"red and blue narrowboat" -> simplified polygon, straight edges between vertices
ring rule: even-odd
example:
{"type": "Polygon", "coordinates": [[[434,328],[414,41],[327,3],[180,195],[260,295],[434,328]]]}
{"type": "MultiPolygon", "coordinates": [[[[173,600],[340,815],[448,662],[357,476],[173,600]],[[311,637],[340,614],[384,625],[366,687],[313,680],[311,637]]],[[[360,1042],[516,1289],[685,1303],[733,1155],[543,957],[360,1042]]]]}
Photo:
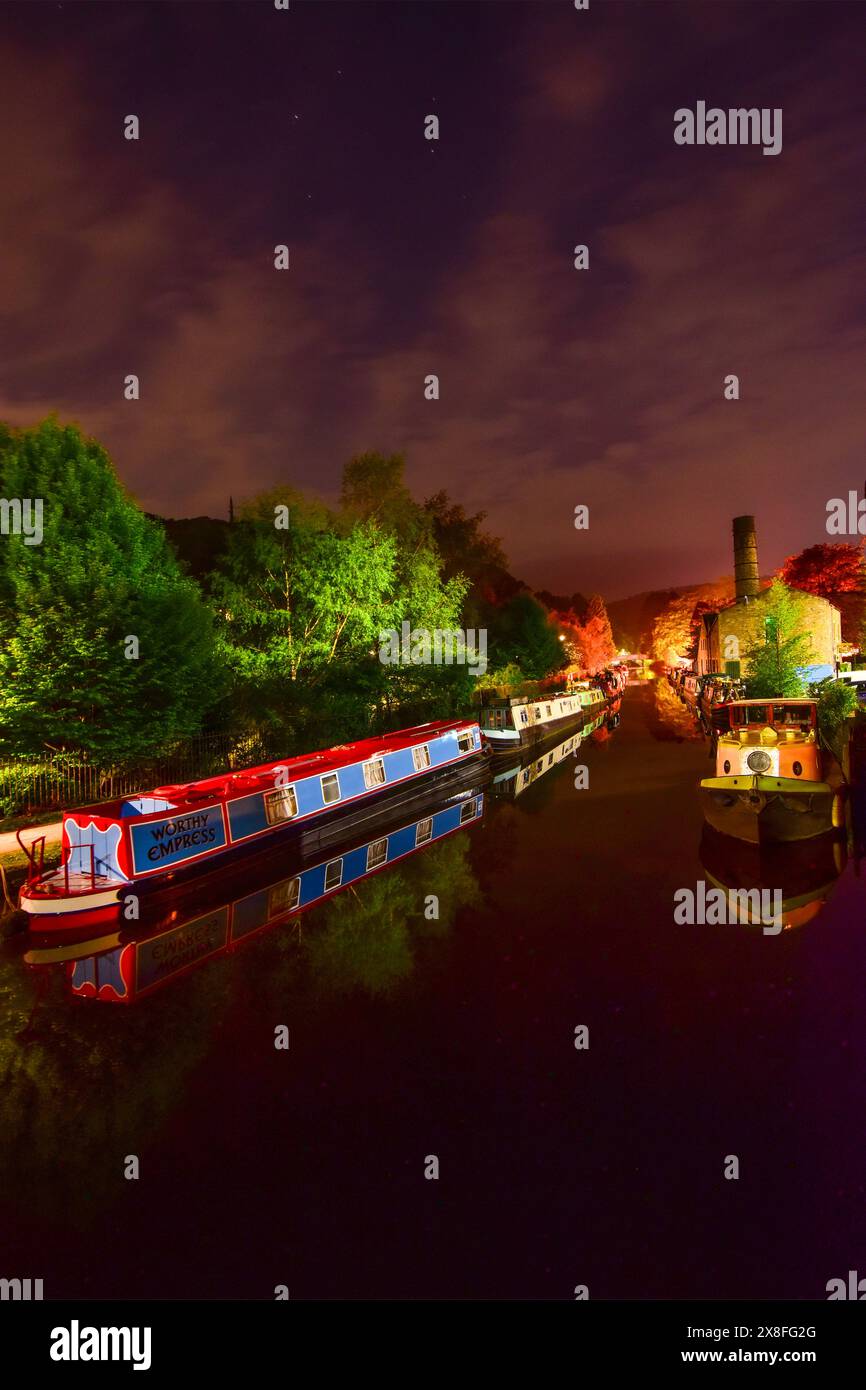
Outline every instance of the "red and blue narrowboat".
{"type": "Polygon", "coordinates": [[[44,835],[25,847],[31,867],[18,901],[36,929],[78,930],[122,913],[129,898],[173,889],[176,884],[285,837],[311,848],[333,835],[336,821],[341,835],[430,787],[466,774],[468,765],[484,760],[478,723],[466,719],[432,723],[191,783],[158,787],[147,793],[64,812],[61,866],[44,869],[44,835]]]}

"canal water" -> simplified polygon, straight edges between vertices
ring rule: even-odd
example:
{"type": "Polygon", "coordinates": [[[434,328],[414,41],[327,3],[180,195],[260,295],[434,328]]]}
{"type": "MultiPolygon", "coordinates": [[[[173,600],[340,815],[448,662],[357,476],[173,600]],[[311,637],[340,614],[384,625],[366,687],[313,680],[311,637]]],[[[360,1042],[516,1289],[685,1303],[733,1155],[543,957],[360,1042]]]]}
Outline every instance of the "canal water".
{"type": "Polygon", "coordinates": [[[581,1284],[593,1299],[824,1298],[827,1280],[866,1268],[866,1010],[866,897],[857,858],[839,846],[812,850],[773,871],[785,881],[787,929],[770,935],[751,923],[678,925],[674,894],[703,882],[756,882],[753,863],[703,837],[695,785],[709,767],[707,748],[666,683],[628,689],[617,728],[605,722],[574,749],[465,791],[422,848],[304,912],[264,926],[294,902],[287,882],[239,884],[231,907],[203,897],[121,967],[116,942],[104,941],[78,961],[53,961],[15,937],[0,952],[0,1222],[3,1277],[43,1278],[45,1298],[271,1299],[282,1284],[293,1299],[572,1299],[581,1284]]]}

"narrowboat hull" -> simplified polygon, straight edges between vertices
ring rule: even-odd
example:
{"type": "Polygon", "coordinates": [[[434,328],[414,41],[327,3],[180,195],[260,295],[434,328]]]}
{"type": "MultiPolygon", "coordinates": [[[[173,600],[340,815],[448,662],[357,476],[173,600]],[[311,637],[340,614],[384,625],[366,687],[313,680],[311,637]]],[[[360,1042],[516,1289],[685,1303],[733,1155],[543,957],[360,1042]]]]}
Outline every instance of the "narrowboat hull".
{"type": "MultiPolygon", "coordinates": [[[[487,760],[476,725],[457,724],[404,731],[410,743],[386,748],[378,762],[409,752],[410,764],[391,767],[383,775],[394,780],[329,805],[314,805],[310,811],[278,824],[263,824],[263,797],[274,795],[274,791],[231,791],[131,818],[127,829],[122,819],[112,819],[99,806],[68,814],[63,821],[67,867],[42,875],[22,887],[18,904],[31,919],[32,930],[85,931],[113,920],[139,920],[138,902],[130,911],[129,899],[158,899],[189,881],[218,873],[243,859],[256,857],[277,846],[305,854],[313,853],[424,799],[479,775],[487,760]],[[84,871],[84,851],[98,841],[100,855],[116,866],[112,878],[84,871]],[[423,743],[435,763],[413,772],[414,749],[423,743]],[[454,740],[470,731],[472,746],[461,752],[454,740]],[[170,851],[169,863],[159,864],[166,845],[170,851]],[[445,746],[433,747],[441,739],[452,740],[445,746]]],[[[291,789],[341,773],[347,777],[370,759],[366,745],[381,745],[382,738],[347,746],[348,750],[364,750],[364,756],[339,750],[297,761],[291,789]],[[309,762],[332,757],[310,775],[309,762]]],[[[303,805],[294,791],[296,811],[303,805]]],[[[142,800],[153,805],[156,794],[142,800]]]]}
{"type": "Polygon", "coordinates": [[[842,822],[841,794],[826,782],[804,782],[798,779],[755,775],[711,778],[701,780],[701,802],[706,822],[721,833],[754,844],[777,844],[811,839],[838,827],[842,822]]]}

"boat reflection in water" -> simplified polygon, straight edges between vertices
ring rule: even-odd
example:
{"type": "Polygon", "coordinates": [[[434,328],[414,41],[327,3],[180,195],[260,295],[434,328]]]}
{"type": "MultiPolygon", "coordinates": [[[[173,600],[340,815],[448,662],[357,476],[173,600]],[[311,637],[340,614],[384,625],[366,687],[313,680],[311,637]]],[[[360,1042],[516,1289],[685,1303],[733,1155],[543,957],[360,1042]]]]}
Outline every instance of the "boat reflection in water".
{"type": "Polygon", "coordinates": [[[389,830],[380,822],[378,835],[338,846],[305,863],[295,863],[293,873],[286,875],[286,853],[258,866],[253,879],[240,868],[235,876],[234,897],[226,901],[232,885],[223,876],[207,896],[206,883],[201,883],[193,905],[166,910],[154,923],[138,922],[135,931],[121,931],[62,946],[55,937],[31,935],[32,947],[24,956],[27,965],[39,969],[63,964],[72,996],[128,1004],[218,956],[224,955],[258,933],[297,918],[307,910],[437,842],[477,823],[484,813],[484,794],[476,771],[474,782],[442,799],[429,798],[424,815],[389,830]]]}
{"type": "Polygon", "coordinates": [[[595,737],[594,742],[609,736],[610,731],[617,727],[620,721],[620,701],[616,700],[611,707],[583,725],[566,739],[547,749],[538,756],[519,762],[496,774],[492,780],[491,791],[494,796],[516,799],[531,785],[551,771],[569,757],[576,754],[582,743],[595,737]]]}
{"type": "MultiPolygon", "coordinates": [[[[465,778],[449,784],[448,790],[418,792],[386,816],[382,814],[343,838],[322,843],[312,850],[276,848],[257,862],[252,873],[250,863],[217,871],[188,885],[180,885],[162,910],[111,933],[97,928],[61,942],[56,933],[31,931],[25,963],[34,969],[63,967],[73,997],[130,1004],[211,959],[228,954],[251,936],[294,919],[345,890],[473,824],[483,817],[485,788],[491,783],[489,767],[466,768],[465,778]]],[[[588,741],[604,740],[619,721],[618,700],[557,745],[536,751],[536,755],[497,775],[495,791],[516,796],[588,741]]]]}
{"type": "Polygon", "coordinates": [[[750,903],[742,891],[765,890],[771,902],[776,891],[781,893],[781,929],[787,930],[807,924],[818,916],[845,867],[847,856],[844,843],[833,833],[796,843],[759,845],[724,835],[705,823],[700,848],[700,858],[708,884],[726,893],[730,918],[751,925],[760,925],[762,921],[757,892],[750,903]]]}

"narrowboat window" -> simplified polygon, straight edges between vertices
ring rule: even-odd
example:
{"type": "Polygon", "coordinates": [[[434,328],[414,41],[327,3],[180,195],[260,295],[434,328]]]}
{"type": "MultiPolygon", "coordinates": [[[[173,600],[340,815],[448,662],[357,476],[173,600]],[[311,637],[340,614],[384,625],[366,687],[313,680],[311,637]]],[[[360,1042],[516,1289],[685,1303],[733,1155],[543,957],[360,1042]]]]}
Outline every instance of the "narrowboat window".
{"type": "Polygon", "coordinates": [[[461,825],[471,819],[475,818],[476,814],[476,805],[475,801],[465,802],[461,807],[460,814],[460,823],[461,825]]]}
{"type": "Polygon", "coordinates": [[[432,831],[433,825],[432,818],[425,818],[419,822],[416,828],[416,834],[415,841],[416,847],[429,841],[432,837],[432,831]]]}
{"type": "Polygon", "coordinates": [[[468,752],[474,747],[474,739],[471,731],[463,731],[458,734],[457,744],[459,752],[468,752]]]}
{"type": "Polygon", "coordinates": [[[273,790],[264,795],[264,804],[266,816],[269,825],[276,825],[291,819],[297,815],[298,808],[296,792],[293,784],[273,790]]]}
{"type": "Polygon", "coordinates": [[[548,766],[551,766],[553,763],[553,753],[551,752],[548,756],[548,766]]]}
{"type": "Polygon", "coordinates": [[[769,721],[769,710],[767,706],[761,705],[757,706],[741,706],[735,707],[733,717],[736,724],[743,725],[766,725],[769,721]]]}
{"type": "Polygon", "coordinates": [[[382,838],[368,846],[367,855],[367,864],[366,866],[368,871],[384,863],[387,858],[388,848],[388,843],[387,838],[382,838]]]}
{"type": "Polygon", "coordinates": [[[413,761],[415,770],[420,771],[430,766],[430,754],[428,745],[424,744],[413,747],[413,761]]]}
{"type": "Polygon", "coordinates": [[[341,799],[341,791],[339,781],[338,773],[332,773],[321,776],[321,782],[323,798],[325,804],[331,804],[341,799]]]}
{"type": "Polygon", "coordinates": [[[297,876],[288,881],[275,885],[270,891],[268,899],[267,916],[269,918],[282,913],[294,910],[299,905],[301,881],[297,876]]]}
{"type": "Polygon", "coordinates": [[[546,704],[546,711],[547,717],[552,717],[552,708],[550,704],[546,704]]]}
{"type": "Polygon", "coordinates": [[[774,723],[787,727],[809,727],[811,722],[810,706],[785,705],[773,704],[774,723]]]}
{"type": "Polygon", "coordinates": [[[524,725],[528,723],[528,716],[526,708],[521,708],[520,713],[520,717],[521,721],[524,725]]]}
{"type": "Polygon", "coordinates": [[[369,790],[377,786],[385,785],[386,780],[386,776],[383,759],[378,758],[364,764],[363,768],[365,784],[369,790]]]}
{"type": "Polygon", "coordinates": [[[326,866],[324,888],[328,891],[339,886],[342,882],[343,860],[341,858],[331,862],[326,866]]]}
{"type": "Polygon", "coordinates": [[[535,707],[535,712],[536,718],[540,719],[542,715],[541,707],[540,705],[535,707]]]}

